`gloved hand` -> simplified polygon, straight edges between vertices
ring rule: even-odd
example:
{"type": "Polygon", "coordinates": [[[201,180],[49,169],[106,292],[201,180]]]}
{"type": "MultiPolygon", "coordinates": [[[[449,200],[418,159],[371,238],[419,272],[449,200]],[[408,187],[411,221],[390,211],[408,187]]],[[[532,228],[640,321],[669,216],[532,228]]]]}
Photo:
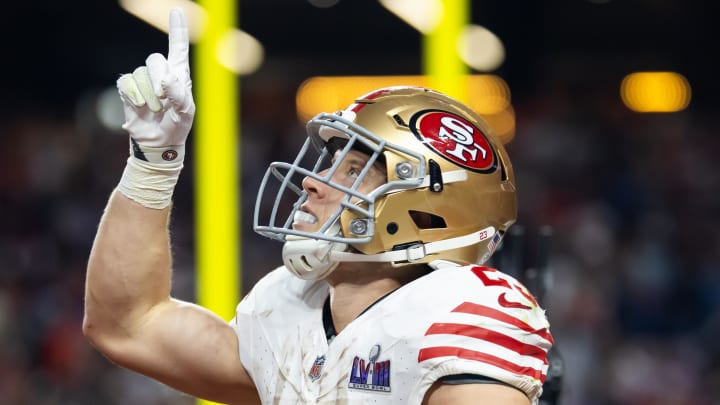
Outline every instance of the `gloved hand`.
{"type": "Polygon", "coordinates": [[[191,90],[192,84],[189,71],[189,62],[188,58],[189,44],[187,24],[182,9],[173,9],[170,14],[169,29],[169,50],[167,60],[160,53],[153,53],[146,60],[146,66],[139,67],[132,73],[122,75],[117,81],[117,86],[124,105],[125,121],[123,128],[130,134],[133,157],[152,163],[182,162],[185,142],[193,122],[195,106],[191,90]]]}
{"type": "Polygon", "coordinates": [[[170,206],[173,192],[183,165],[185,150],[185,143],[194,119],[195,107],[191,89],[192,85],[189,69],[189,43],[187,23],[181,8],[171,10],[169,24],[169,50],[167,59],[159,53],[151,54],[146,60],[146,65],[139,67],[131,74],[124,74],[117,81],[118,90],[124,106],[125,122],[122,127],[130,134],[131,153],[118,187],[122,194],[146,207],[160,209],[170,206]]]}

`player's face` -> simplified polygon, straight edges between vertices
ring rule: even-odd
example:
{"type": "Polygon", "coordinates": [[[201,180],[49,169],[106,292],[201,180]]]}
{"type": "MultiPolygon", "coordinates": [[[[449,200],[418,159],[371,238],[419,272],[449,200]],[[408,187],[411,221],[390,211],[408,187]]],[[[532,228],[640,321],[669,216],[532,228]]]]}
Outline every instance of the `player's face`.
{"type": "MultiPolygon", "coordinates": [[[[308,193],[308,198],[294,218],[293,229],[310,232],[320,229],[325,222],[338,208],[345,197],[345,193],[307,176],[302,183],[304,190],[308,193]]],[[[361,152],[352,150],[343,158],[331,181],[349,188],[353,185],[368,161],[368,156],[361,152]]],[[[358,188],[360,192],[368,192],[378,187],[386,182],[386,175],[382,167],[377,164],[371,167],[358,188]]],[[[336,157],[341,153],[337,152],[336,157]]]]}

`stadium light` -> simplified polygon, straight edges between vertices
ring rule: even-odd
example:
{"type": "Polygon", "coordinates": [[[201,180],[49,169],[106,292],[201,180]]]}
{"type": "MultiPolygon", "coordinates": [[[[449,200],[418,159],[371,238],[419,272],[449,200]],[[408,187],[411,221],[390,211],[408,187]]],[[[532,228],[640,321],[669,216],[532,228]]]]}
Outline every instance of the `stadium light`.
{"type": "MultiPolygon", "coordinates": [[[[342,109],[351,104],[356,97],[378,88],[397,85],[404,85],[429,87],[430,79],[427,75],[410,75],[406,76],[340,76],[336,77],[324,76],[312,77],[306,80],[300,85],[296,94],[296,107],[299,121],[305,122],[320,112],[332,112],[342,109]]],[[[508,85],[501,77],[490,74],[475,74],[463,78],[467,84],[468,106],[485,118],[498,137],[503,143],[507,143],[515,136],[515,115],[511,103],[511,95],[508,85]]]]}
{"type": "Polygon", "coordinates": [[[188,25],[188,32],[191,42],[197,42],[201,35],[207,22],[208,18],[206,11],[201,6],[194,2],[187,0],[157,0],[153,1],[139,0],[119,0],[120,6],[131,14],[164,32],[168,32],[168,16],[171,9],[177,7],[181,8],[185,12],[188,25]]]}
{"type": "Polygon", "coordinates": [[[664,71],[656,71],[652,72],[637,72],[627,75],[621,83],[620,92],[623,103],[630,109],[636,112],[646,113],[659,112],[676,112],[684,110],[689,105],[691,98],[691,86],[685,77],[679,73],[664,71]]]}
{"type": "MultiPolygon", "coordinates": [[[[187,0],[119,0],[120,6],[131,14],[164,32],[168,32],[168,15],[171,9],[175,7],[182,8],[186,14],[188,23],[189,39],[194,43],[198,42],[205,31],[208,21],[208,15],[206,11],[200,4],[187,0]]],[[[225,32],[219,39],[215,49],[215,55],[220,64],[235,74],[244,75],[252,73],[260,67],[264,58],[264,50],[262,44],[251,35],[239,29],[230,27],[225,32]]]]}
{"type": "MultiPolygon", "coordinates": [[[[501,66],[505,59],[505,49],[504,45],[498,36],[486,27],[474,24],[468,24],[463,27],[459,27],[461,31],[456,45],[460,59],[471,68],[481,72],[491,72],[501,66]]],[[[432,35],[439,25],[453,13],[453,1],[441,0],[379,0],[384,7],[424,35],[432,35]]],[[[447,38],[443,38],[443,49],[446,51],[447,42],[444,42],[447,38]]]]}
{"type": "Polygon", "coordinates": [[[479,25],[469,24],[461,31],[458,47],[458,51],[461,59],[469,66],[477,71],[486,72],[490,72],[495,70],[502,65],[505,59],[505,49],[504,45],[498,36],[488,29],[479,25]]]}
{"type": "Polygon", "coordinates": [[[379,0],[382,5],[401,19],[422,33],[427,34],[436,28],[442,18],[443,10],[442,0],[379,0]]]}

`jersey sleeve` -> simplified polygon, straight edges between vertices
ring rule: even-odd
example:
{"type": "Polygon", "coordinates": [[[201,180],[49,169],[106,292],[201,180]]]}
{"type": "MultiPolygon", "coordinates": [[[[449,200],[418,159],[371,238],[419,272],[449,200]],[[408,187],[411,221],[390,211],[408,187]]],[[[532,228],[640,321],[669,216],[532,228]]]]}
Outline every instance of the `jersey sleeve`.
{"type": "Polygon", "coordinates": [[[470,374],[480,375],[506,383],[524,391],[534,404],[541,394],[548,368],[547,354],[553,342],[545,312],[524,286],[510,276],[488,267],[473,266],[450,270],[459,272],[457,277],[446,277],[442,288],[453,293],[449,294],[452,304],[439,311],[433,311],[433,317],[424,334],[418,356],[418,362],[427,372],[426,378],[433,381],[449,375],[470,374]]]}

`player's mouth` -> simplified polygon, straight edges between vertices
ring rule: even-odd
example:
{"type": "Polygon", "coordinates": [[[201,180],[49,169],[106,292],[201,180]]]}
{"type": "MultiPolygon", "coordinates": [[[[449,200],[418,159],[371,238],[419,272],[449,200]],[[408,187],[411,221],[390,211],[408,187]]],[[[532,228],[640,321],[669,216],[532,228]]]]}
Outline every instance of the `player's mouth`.
{"type": "Polygon", "coordinates": [[[308,212],[297,210],[294,215],[293,221],[294,219],[293,225],[311,224],[316,224],[318,220],[314,215],[308,212]]]}

